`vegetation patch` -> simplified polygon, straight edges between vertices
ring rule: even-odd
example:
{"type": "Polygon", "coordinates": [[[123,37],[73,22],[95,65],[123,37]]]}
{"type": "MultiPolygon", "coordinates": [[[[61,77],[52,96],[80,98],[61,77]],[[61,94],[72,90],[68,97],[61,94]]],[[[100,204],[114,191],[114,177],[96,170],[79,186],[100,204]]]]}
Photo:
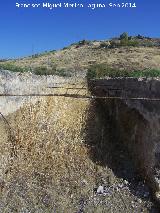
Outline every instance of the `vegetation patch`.
{"type": "Polygon", "coordinates": [[[20,67],[16,65],[13,63],[4,63],[0,64],[0,70],[9,70],[15,72],[25,72],[29,71],[29,68],[24,67],[20,67]]]}
{"type": "Polygon", "coordinates": [[[160,70],[156,69],[137,70],[136,71],[126,70],[122,70],[111,68],[104,64],[95,64],[97,65],[93,65],[88,69],[87,76],[88,79],[100,78],[107,77],[133,77],[137,78],[142,77],[160,77],[160,70]]]}
{"type": "Polygon", "coordinates": [[[8,70],[14,72],[20,72],[22,73],[30,71],[34,74],[37,75],[56,75],[66,77],[70,77],[71,75],[71,74],[68,70],[62,69],[56,69],[55,67],[49,68],[45,66],[41,66],[33,68],[29,67],[22,67],[18,66],[13,63],[1,63],[0,66],[0,70],[8,70]]]}
{"type": "Polygon", "coordinates": [[[38,58],[42,56],[46,56],[50,54],[54,54],[56,51],[57,50],[50,50],[52,51],[47,51],[40,53],[39,53],[34,54],[30,57],[34,59],[34,58],[38,58]]]}
{"type": "Polygon", "coordinates": [[[109,47],[111,48],[128,47],[159,47],[160,45],[160,40],[156,39],[154,39],[140,35],[136,36],[129,36],[127,32],[125,32],[121,34],[118,38],[114,38],[110,40],[110,44],[109,47]]]}
{"type": "Polygon", "coordinates": [[[41,66],[42,67],[38,67],[34,68],[33,73],[37,75],[56,75],[64,77],[69,77],[71,76],[70,72],[64,69],[53,69],[41,66]]]}
{"type": "Polygon", "coordinates": [[[160,70],[156,69],[145,69],[147,70],[143,70],[139,71],[141,70],[137,71],[129,72],[129,77],[160,77],[160,70]]]}
{"type": "Polygon", "coordinates": [[[52,70],[48,70],[47,67],[43,66],[45,67],[36,67],[33,72],[34,74],[39,75],[51,75],[52,74],[52,70]]]}

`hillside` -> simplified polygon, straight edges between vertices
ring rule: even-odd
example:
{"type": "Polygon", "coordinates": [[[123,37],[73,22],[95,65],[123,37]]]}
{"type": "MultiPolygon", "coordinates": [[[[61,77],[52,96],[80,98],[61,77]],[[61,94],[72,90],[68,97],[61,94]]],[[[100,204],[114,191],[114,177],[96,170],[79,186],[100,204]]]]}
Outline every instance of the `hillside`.
{"type": "Polygon", "coordinates": [[[127,41],[123,39],[117,38],[111,40],[99,41],[88,41],[84,40],[64,48],[62,50],[46,52],[41,54],[36,54],[32,56],[14,60],[9,60],[4,62],[0,62],[0,68],[6,69],[14,71],[30,71],[36,74],[56,74],[64,76],[65,75],[84,75],[89,66],[102,63],[106,65],[111,68],[115,68],[121,70],[127,70],[131,71],[135,70],[154,69],[160,69],[160,39],[153,39],[144,37],[140,36],[127,38],[127,41]]]}

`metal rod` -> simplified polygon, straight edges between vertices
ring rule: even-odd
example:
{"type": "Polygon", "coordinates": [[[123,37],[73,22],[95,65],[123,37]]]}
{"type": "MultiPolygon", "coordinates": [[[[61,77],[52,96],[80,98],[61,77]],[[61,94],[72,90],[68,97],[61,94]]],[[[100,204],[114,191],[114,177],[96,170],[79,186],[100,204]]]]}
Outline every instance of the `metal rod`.
{"type": "Polygon", "coordinates": [[[87,95],[71,94],[22,94],[24,95],[16,94],[0,94],[0,97],[33,97],[31,96],[36,97],[42,97],[40,96],[45,97],[46,96],[61,97],[75,98],[86,99],[112,99],[129,100],[138,100],[155,101],[160,101],[160,98],[153,98],[137,97],[104,97],[87,95]]]}

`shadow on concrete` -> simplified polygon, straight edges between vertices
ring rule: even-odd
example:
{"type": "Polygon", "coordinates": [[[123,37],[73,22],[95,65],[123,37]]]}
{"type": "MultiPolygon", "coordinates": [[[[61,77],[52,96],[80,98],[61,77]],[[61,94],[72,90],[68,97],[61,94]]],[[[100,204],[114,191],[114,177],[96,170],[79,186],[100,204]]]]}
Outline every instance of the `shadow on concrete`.
{"type": "Polygon", "coordinates": [[[90,105],[87,116],[87,120],[85,128],[86,135],[85,142],[89,149],[89,154],[91,159],[94,163],[102,166],[103,167],[108,167],[113,171],[114,175],[125,180],[129,182],[128,186],[131,193],[138,198],[140,198],[145,201],[149,201],[153,202],[153,206],[149,210],[150,213],[156,213],[160,212],[160,209],[158,209],[157,205],[153,200],[149,188],[141,178],[135,169],[134,164],[129,154],[129,153],[123,145],[122,141],[118,137],[115,131],[114,125],[109,117],[105,111],[102,105],[97,102],[93,100],[90,105]],[[148,192],[149,196],[145,196],[148,192]]]}

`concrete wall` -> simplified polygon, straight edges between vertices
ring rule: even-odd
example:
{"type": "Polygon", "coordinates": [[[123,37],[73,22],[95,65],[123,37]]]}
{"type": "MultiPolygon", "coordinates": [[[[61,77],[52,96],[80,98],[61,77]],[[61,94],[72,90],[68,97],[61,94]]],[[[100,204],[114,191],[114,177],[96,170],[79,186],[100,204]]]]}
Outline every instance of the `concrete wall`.
{"type": "Polygon", "coordinates": [[[148,79],[144,78],[140,79],[130,78],[117,78],[113,79],[109,78],[110,79],[91,80],[90,86],[92,94],[104,98],[96,100],[102,105],[106,115],[106,118],[109,117],[110,124],[114,129],[114,133],[119,141],[123,143],[130,152],[134,160],[136,166],[143,178],[146,179],[152,188],[154,193],[159,200],[160,182],[160,100],[157,99],[160,98],[160,79],[148,79]],[[106,100],[105,97],[109,97],[106,100]]]}

